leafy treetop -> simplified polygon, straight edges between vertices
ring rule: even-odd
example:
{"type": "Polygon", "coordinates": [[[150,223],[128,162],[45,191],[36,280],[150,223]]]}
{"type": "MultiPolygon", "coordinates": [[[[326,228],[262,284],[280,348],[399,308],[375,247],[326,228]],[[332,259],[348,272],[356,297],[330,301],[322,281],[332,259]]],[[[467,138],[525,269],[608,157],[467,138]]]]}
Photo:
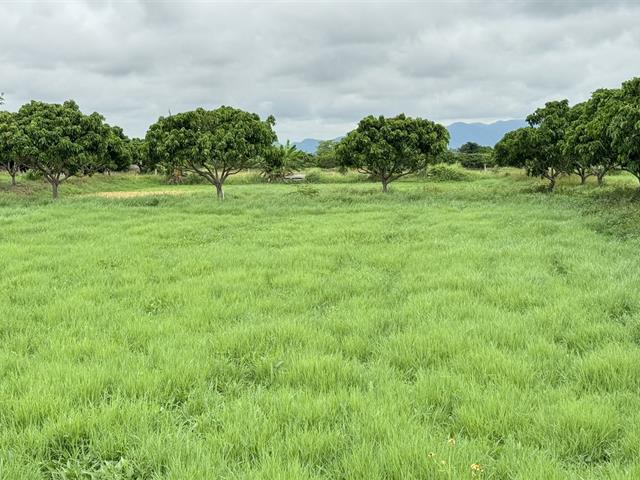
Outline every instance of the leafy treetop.
{"type": "Polygon", "coordinates": [[[146,136],[150,157],[159,157],[165,165],[195,173],[205,178],[216,187],[218,198],[224,199],[223,184],[228,177],[250,167],[257,166],[262,155],[277,139],[273,129],[276,120],[271,116],[265,121],[261,121],[258,115],[230,107],[223,106],[211,111],[200,108],[196,110],[160,118],[157,123],[151,126],[146,136]]]}
{"type": "Polygon", "coordinates": [[[380,180],[384,191],[388,191],[388,184],[404,176],[423,170],[447,149],[449,134],[445,127],[427,119],[413,118],[401,114],[391,118],[369,116],[362,119],[355,130],[349,133],[340,143],[337,150],[338,156],[343,166],[355,168],[380,180]]]}

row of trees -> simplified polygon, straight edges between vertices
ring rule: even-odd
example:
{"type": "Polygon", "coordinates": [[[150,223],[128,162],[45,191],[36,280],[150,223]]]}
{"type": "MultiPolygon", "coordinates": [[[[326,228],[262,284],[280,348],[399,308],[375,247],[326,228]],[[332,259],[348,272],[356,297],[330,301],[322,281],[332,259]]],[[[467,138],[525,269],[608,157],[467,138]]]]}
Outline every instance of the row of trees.
{"type": "Polygon", "coordinates": [[[273,146],[276,136],[272,129],[274,121],[272,116],[263,122],[255,115],[228,107],[222,107],[213,111],[198,110],[160,119],[150,128],[146,139],[128,139],[120,127],[108,125],[102,116],[96,113],[84,115],[74,101],[56,104],[33,101],[20,108],[17,113],[0,111],[0,158],[14,185],[19,171],[30,170],[38,172],[51,186],[52,196],[57,199],[60,185],[75,176],[90,175],[99,172],[126,170],[132,165],[137,165],[142,170],[152,170],[160,167],[172,171],[176,169],[201,175],[215,185],[219,196],[223,197],[222,186],[227,177],[245,168],[255,166],[256,158],[265,159],[265,169],[271,176],[284,175],[285,165],[293,155],[291,146],[279,147],[273,146]]]}
{"type": "Polygon", "coordinates": [[[559,175],[574,174],[579,176],[583,185],[591,175],[597,178],[598,184],[602,184],[605,175],[615,169],[628,171],[640,180],[640,77],[622,84],[620,89],[599,89],[586,101],[570,107],[568,100],[548,102],[526,118],[529,126],[507,133],[495,148],[495,162],[501,166],[512,166],[525,168],[530,175],[539,176],[548,180],[550,190],[554,189],[559,175]]]}
{"type": "Polygon", "coordinates": [[[281,180],[290,173],[305,166],[354,168],[381,182],[383,191],[387,191],[390,183],[404,176],[422,171],[431,163],[460,161],[466,167],[481,168],[490,165],[524,167],[529,174],[546,178],[552,190],[559,176],[565,174],[578,174],[584,183],[592,175],[601,183],[606,173],[614,169],[624,169],[640,179],[640,77],[624,83],[620,89],[599,89],[585,102],[570,107],[567,100],[549,102],[527,117],[529,126],[507,133],[493,150],[471,143],[465,144],[456,153],[447,149],[449,135],[445,127],[429,120],[401,115],[391,118],[368,116],[361,120],[356,129],[339,141],[322,142],[314,159],[289,144],[278,145],[272,115],[263,121],[255,114],[224,106],[214,110],[199,109],[162,118],[150,127],[144,139],[128,139],[120,127],[108,125],[99,113],[84,115],[74,101],[56,104],[33,101],[21,107],[17,113],[0,111],[0,157],[14,184],[17,173],[25,169],[36,170],[51,185],[53,197],[57,199],[59,186],[73,176],[128,169],[133,163],[143,171],[161,169],[177,178],[184,172],[197,174],[214,185],[219,199],[225,198],[223,186],[229,176],[249,168],[259,168],[270,183],[281,180]]]}
{"type": "MultiPolygon", "coordinates": [[[[161,118],[147,131],[146,140],[149,156],[168,169],[190,172],[199,175],[215,186],[219,200],[224,198],[223,184],[229,176],[249,168],[260,168],[268,181],[278,181],[293,171],[302,167],[308,158],[288,142],[284,145],[276,145],[277,138],[272,128],[276,122],[271,115],[264,122],[256,115],[228,107],[222,107],[212,111],[201,109],[161,118]]],[[[360,121],[359,126],[331,149],[337,165],[345,168],[354,168],[379,180],[385,193],[392,181],[424,169],[446,151],[449,137],[447,130],[442,126],[428,120],[407,117],[402,114],[392,118],[368,116],[360,121]]]]}
{"type": "MultiPolygon", "coordinates": [[[[219,199],[224,199],[224,184],[228,177],[248,168],[259,168],[268,182],[280,181],[295,170],[309,165],[311,158],[288,143],[279,146],[274,129],[275,119],[271,116],[262,121],[258,115],[226,106],[213,110],[198,109],[161,118],[148,129],[145,139],[128,139],[120,127],[108,125],[99,113],[84,115],[74,101],[56,104],[33,101],[20,108],[17,113],[0,111],[0,158],[14,185],[19,171],[29,169],[39,172],[51,186],[53,197],[57,199],[60,185],[75,176],[129,169],[131,165],[137,165],[142,172],[160,168],[176,179],[187,173],[198,175],[214,186],[219,199]]],[[[335,167],[354,168],[380,181],[384,192],[390,183],[402,177],[425,169],[428,164],[438,161],[447,150],[448,132],[443,126],[424,119],[407,117],[402,114],[392,118],[369,116],[361,120],[357,128],[338,143],[324,151],[330,154],[335,167]]]]}
{"type": "Polygon", "coordinates": [[[53,198],[57,198],[59,187],[71,177],[128,168],[136,146],[124,134],[121,128],[108,125],[102,116],[96,113],[84,115],[74,101],[68,101],[63,104],[52,104],[33,101],[23,106],[17,113],[0,111],[0,158],[14,185],[19,171],[30,169],[38,171],[51,186],[53,198]]]}

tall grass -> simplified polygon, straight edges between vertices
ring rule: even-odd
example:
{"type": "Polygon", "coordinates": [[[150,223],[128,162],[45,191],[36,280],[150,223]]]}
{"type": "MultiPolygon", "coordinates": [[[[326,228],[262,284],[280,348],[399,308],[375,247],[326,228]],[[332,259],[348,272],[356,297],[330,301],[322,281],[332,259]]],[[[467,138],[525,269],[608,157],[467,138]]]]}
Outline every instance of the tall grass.
{"type": "Polygon", "coordinates": [[[225,203],[207,186],[168,187],[155,177],[103,176],[69,183],[58,202],[48,200],[46,188],[23,182],[23,191],[0,193],[0,479],[372,478],[619,479],[640,478],[640,283],[638,227],[631,220],[614,224],[612,204],[637,219],[635,188],[627,177],[616,177],[608,188],[580,187],[568,179],[553,196],[536,192],[537,182],[504,172],[472,175],[467,182],[398,181],[385,196],[376,184],[260,185],[229,184],[225,203]],[[182,189],[186,194],[111,199],[85,194],[119,190],[159,190],[182,189]]]}

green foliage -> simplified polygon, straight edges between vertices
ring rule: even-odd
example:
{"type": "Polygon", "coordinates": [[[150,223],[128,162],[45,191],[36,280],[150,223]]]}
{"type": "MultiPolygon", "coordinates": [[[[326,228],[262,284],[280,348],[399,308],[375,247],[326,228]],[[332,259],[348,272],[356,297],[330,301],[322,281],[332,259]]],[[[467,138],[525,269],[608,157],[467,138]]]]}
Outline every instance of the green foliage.
{"type": "Polygon", "coordinates": [[[230,107],[223,106],[215,110],[209,111],[202,109],[161,118],[149,128],[146,139],[151,157],[160,159],[168,171],[179,169],[200,175],[216,187],[218,198],[224,199],[223,185],[228,177],[248,168],[258,166],[259,161],[277,138],[272,128],[276,121],[271,116],[265,121],[261,121],[258,115],[249,113],[230,107]]]}
{"type": "Polygon", "coordinates": [[[282,145],[273,145],[266,149],[260,160],[260,168],[265,179],[269,182],[277,182],[284,181],[286,176],[303,167],[304,161],[303,152],[301,152],[287,140],[286,144],[282,145]]]}
{"type": "Polygon", "coordinates": [[[153,159],[149,154],[149,149],[147,143],[144,139],[133,138],[127,143],[131,165],[136,165],[139,169],[141,173],[145,173],[152,172],[157,166],[153,159]]]}
{"type": "Polygon", "coordinates": [[[559,175],[570,172],[572,167],[571,159],[566,156],[563,150],[565,136],[565,132],[569,124],[570,108],[567,100],[547,102],[544,107],[538,109],[526,118],[528,122],[534,129],[530,131],[533,141],[530,146],[537,149],[536,153],[529,155],[529,162],[526,166],[530,174],[540,176],[549,180],[549,189],[553,190],[559,175]]]}
{"type": "Polygon", "coordinates": [[[11,185],[16,186],[16,176],[20,169],[25,169],[25,159],[21,153],[21,148],[23,140],[19,128],[16,114],[4,111],[0,111],[0,164],[9,174],[11,178],[11,185]]]}
{"type": "Polygon", "coordinates": [[[26,180],[33,181],[39,181],[43,180],[44,177],[41,171],[35,170],[28,170],[24,176],[25,181],[26,180]]]}
{"type": "Polygon", "coordinates": [[[84,115],[74,101],[67,101],[62,104],[53,104],[33,101],[20,108],[16,118],[19,128],[18,139],[20,155],[30,167],[40,171],[51,186],[53,198],[57,198],[59,185],[74,176],[89,174],[106,167],[113,161],[109,154],[110,142],[114,140],[113,131],[99,114],[84,115]]]}
{"type": "Polygon", "coordinates": [[[633,174],[640,182],[640,76],[624,83],[621,89],[610,101],[608,108],[610,122],[608,129],[611,136],[613,148],[617,154],[617,158],[620,163],[621,168],[633,174]]]}
{"type": "Polygon", "coordinates": [[[459,154],[456,156],[458,161],[464,168],[473,169],[482,169],[491,168],[495,166],[493,153],[492,148],[491,151],[481,153],[477,153],[459,154]]]}
{"type": "Polygon", "coordinates": [[[105,160],[102,166],[102,168],[108,171],[126,171],[132,163],[132,152],[130,146],[130,141],[121,128],[116,126],[117,127],[111,127],[106,140],[106,145],[105,160]]]}
{"type": "Polygon", "coordinates": [[[305,182],[308,183],[323,183],[324,178],[321,172],[316,171],[312,171],[305,174],[305,182]]]}
{"type": "Polygon", "coordinates": [[[601,89],[594,92],[589,100],[573,107],[570,116],[571,123],[567,128],[564,145],[564,152],[572,161],[574,173],[580,176],[583,184],[589,176],[596,176],[599,184],[602,184],[604,175],[618,166],[617,155],[613,147],[609,126],[611,122],[612,110],[612,101],[615,95],[615,90],[601,89]]]}
{"type": "Polygon", "coordinates": [[[529,164],[535,164],[540,162],[537,141],[533,127],[524,127],[507,133],[504,136],[496,145],[494,149],[494,158],[497,165],[501,167],[508,167],[527,168],[529,164]]]}
{"type": "Polygon", "coordinates": [[[475,142],[467,142],[458,148],[459,153],[464,154],[471,154],[488,153],[492,153],[492,148],[488,146],[482,146],[475,142]]]}
{"type": "Polygon", "coordinates": [[[450,149],[446,149],[440,153],[436,156],[433,162],[434,164],[438,164],[442,163],[447,164],[453,164],[458,162],[459,155],[450,149]]]}
{"type": "Polygon", "coordinates": [[[589,100],[571,107],[566,100],[547,103],[544,108],[540,108],[527,118],[531,127],[508,133],[496,146],[494,157],[498,165],[520,166],[526,168],[529,174],[541,176],[548,179],[552,190],[559,175],[575,173],[580,177],[583,185],[590,176],[596,176],[600,186],[605,175],[616,168],[625,170],[640,179],[640,77],[624,82],[620,89],[600,89],[594,92],[589,100]]]}
{"type": "Polygon", "coordinates": [[[505,166],[524,167],[529,175],[539,176],[548,180],[550,190],[554,189],[558,178],[561,174],[572,172],[572,160],[565,154],[564,145],[565,132],[569,124],[570,109],[567,100],[547,102],[545,107],[538,109],[526,118],[531,126],[518,129],[507,133],[495,147],[494,158],[497,166],[505,166]]]}
{"type": "Polygon", "coordinates": [[[343,167],[354,168],[375,178],[382,182],[383,191],[387,191],[388,184],[404,176],[422,171],[447,149],[449,134],[445,127],[429,120],[418,118],[414,119],[401,114],[392,118],[368,116],[361,120],[356,130],[349,133],[340,143],[337,148],[338,157],[343,167]]]}
{"type": "Polygon", "coordinates": [[[427,171],[427,177],[432,180],[437,181],[463,181],[469,179],[469,175],[452,165],[446,164],[436,164],[429,167],[427,171]]]}
{"type": "Polygon", "coordinates": [[[336,168],[340,166],[340,163],[336,153],[336,149],[339,142],[335,140],[326,140],[319,142],[315,155],[314,167],[315,166],[326,169],[336,168]]]}

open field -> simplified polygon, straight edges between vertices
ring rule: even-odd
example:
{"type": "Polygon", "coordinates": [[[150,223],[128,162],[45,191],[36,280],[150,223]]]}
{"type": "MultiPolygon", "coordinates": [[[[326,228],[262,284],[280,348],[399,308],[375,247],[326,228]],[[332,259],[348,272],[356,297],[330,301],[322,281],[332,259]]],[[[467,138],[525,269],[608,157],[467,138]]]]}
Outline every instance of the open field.
{"type": "Polygon", "coordinates": [[[604,189],[565,180],[554,195],[538,192],[539,182],[510,171],[499,174],[472,173],[466,182],[411,181],[394,183],[389,194],[379,193],[380,186],[344,176],[345,184],[281,185],[245,184],[240,176],[228,186],[226,202],[214,201],[215,191],[207,185],[167,186],[154,176],[97,176],[63,185],[59,202],[50,201],[47,186],[29,181],[9,192],[6,176],[0,182],[0,479],[206,479],[210,478],[453,479],[640,479],[640,197],[630,176],[612,176],[604,189]],[[184,194],[99,196],[100,192],[169,191],[184,194]]]}

